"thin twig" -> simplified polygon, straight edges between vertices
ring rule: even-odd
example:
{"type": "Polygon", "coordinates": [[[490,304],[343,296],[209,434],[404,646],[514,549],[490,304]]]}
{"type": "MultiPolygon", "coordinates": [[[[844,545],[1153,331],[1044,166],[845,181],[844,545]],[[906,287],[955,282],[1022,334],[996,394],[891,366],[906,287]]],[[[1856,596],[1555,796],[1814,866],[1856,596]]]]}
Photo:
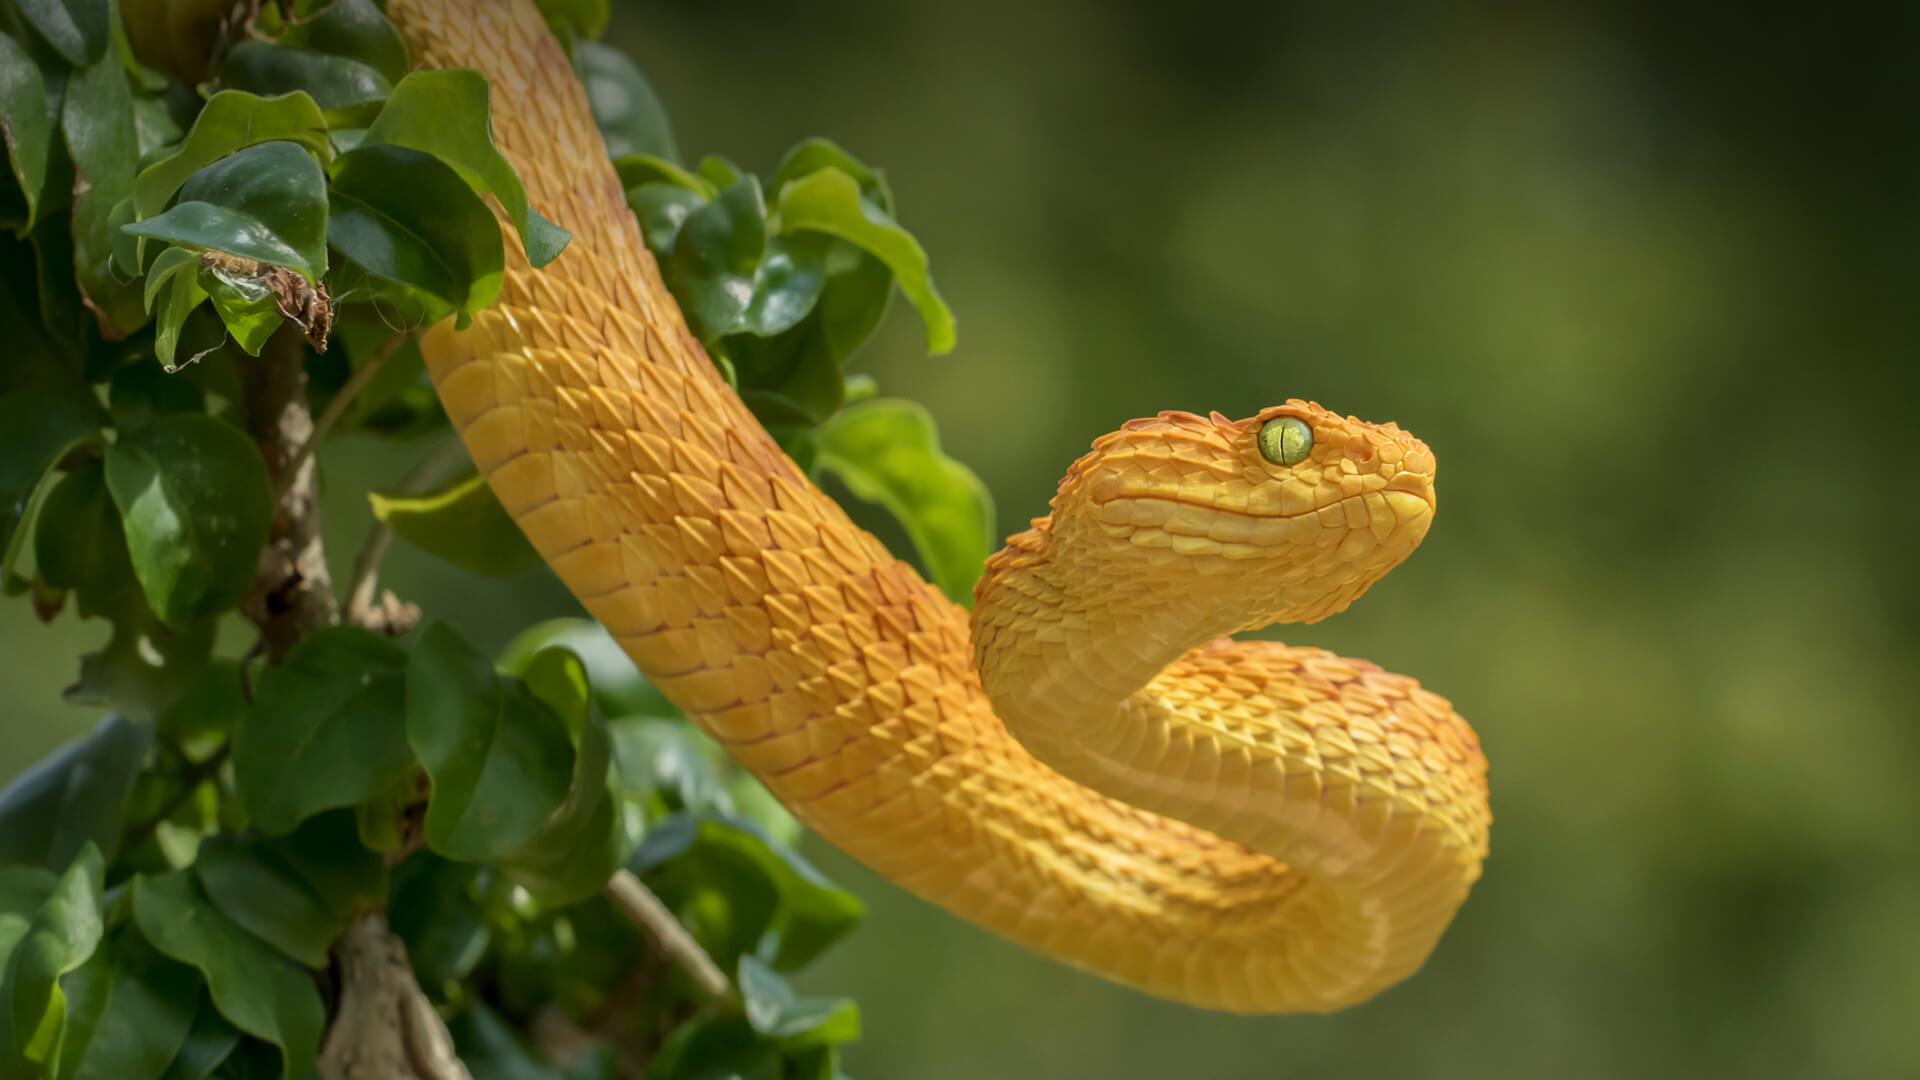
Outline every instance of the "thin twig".
{"type": "Polygon", "coordinates": [[[730,1007],[735,1003],[728,977],[658,898],[630,871],[623,869],[612,875],[605,888],[606,894],[634,923],[650,933],[669,958],[689,974],[701,992],[715,1003],[730,1007]]]}
{"type": "MultiPolygon", "coordinates": [[[[393,537],[392,529],[384,522],[376,519],[356,557],[349,587],[345,621],[353,625],[368,626],[374,622],[378,574],[393,537]]],[[[403,476],[394,489],[398,494],[419,494],[451,468],[465,453],[464,446],[457,437],[443,443],[419,462],[403,476]]]]}
{"type": "Polygon", "coordinates": [[[403,333],[393,336],[369,357],[365,364],[351,375],[315,421],[311,435],[302,443],[282,476],[275,494],[275,505],[279,503],[301,468],[317,452],[317,448],[339,422],[353,402],[383,367],[387,361],[407,339],[408,335],[403,333]]]}

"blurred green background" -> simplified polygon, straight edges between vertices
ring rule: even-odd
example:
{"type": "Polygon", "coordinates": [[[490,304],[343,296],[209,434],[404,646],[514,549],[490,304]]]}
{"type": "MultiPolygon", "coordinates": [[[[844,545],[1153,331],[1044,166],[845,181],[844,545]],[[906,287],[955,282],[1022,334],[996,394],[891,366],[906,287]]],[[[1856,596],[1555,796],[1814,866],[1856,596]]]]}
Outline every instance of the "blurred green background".
{"type": "MultiPolygon", "coordinates": [[[[987,479],[1008,532],[1043,511],[1057,477],[1097,433],[1164,408],[1244,414],[1294,395],[1413,429],[1439,454],[1442,512],[1423,550],[1347,615],[1290,635],[1406,671],[1451,698],[1481,733],[1491,764],[1496,829],[1486,875],[1424,972],[1371,1004],[1331,1018],[1231,1019],[1151,1000],[1033,957],[906,896],[815,841],[807,852],[871,903],[869,921],[802,982],[860,998],[868,1032],[847,1063],[858,1078],[1920,1076],[1920,728],[1910,689],[1920,637],[1919,504],[1911,494],[1920,332],[1920,77],[1914,4],[1773,5],[1730,16],[1648,3],[1567,8],[1429,5],[1387,20],[1332,5],[1233,3],[677,3],[618,6],[612,39],[635,52],[669,105],[688,153],[720,152],[765,171],[796,138],[823,133],[885,169],[962,325],[958,352],[928,360],[906,304],[858,365],[935,412],[949,449],[987,479]]],[[[40,625],[16,602],[0,607],[0,776],[8,776],[97,718],[57,701],[77,654],[105,637],[105,624],[40,625]]],[[[532,620],[576,609],[546,575],[483,583],[404,550],[386,581],[495,648],[532,620]]],[[[361,493],[405,468],[391,448],[350,440],[325,454],[332,555],[342,573],[369,521],[361,493]]]]}

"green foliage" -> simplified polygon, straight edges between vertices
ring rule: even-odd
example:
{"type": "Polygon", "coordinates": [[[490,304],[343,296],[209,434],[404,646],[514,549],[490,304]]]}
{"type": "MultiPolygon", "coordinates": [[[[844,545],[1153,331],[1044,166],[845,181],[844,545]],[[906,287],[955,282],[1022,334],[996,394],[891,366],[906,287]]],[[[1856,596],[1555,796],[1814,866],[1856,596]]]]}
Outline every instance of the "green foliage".
{"type": "MultiPolygon", "coordinates": [[[[726,1068],[831,1080],[860,1022],[852,1001],[798,997],[784,981],[853,928],[863,906],[792,851],[800,825],[644,679],[603,629],[581,619],[541,624],[491,659],[442,622],[399,640],[354,626],[312,627],[270,664],[220,631],[272,611],[260,574],[275,526],[274,490],[245,385],[262,363],[304,360],[314,412],[331,407],[333,434],[449,437],[416,341],[419,328],[450,316],[462,325],[497,299],[507,258],[495,199],[536,267],[559,256],[571,234],[542,215],[491,138],[490,88],[475,71],[413,71],[401,40],[374,0],[304,0],[263,7],[244,39],[200,57],[149,7],[119,19],[107,0],[12,0],[1,28],[0,310],[19,347],[0,379],[0,546],[8,595],[28,595],[43,620],[73,612],[109,624],[104,647],[82,658],[67,700],[111,711],[100,726],[0,789],[0,1076],[176,1078],[306,1075],[327,1022],[330,951],[352,919],[382,910],[476,1076],[604,1076],[624,1044],[657,1054],[657,1076],[706,1077],[726,1068]],[[734,981],[729,1001],[709,1001],[602,892],[619,871],[639,875],[734,981]],[[554,1006],[602,1042],[564,1070],[529,1050],[523,1033],[537,1011],[554,1006]],[[198,94],[165,74],[196,66],[210,76],[198,94]]],[[[594,41],[611,12],[604,0],[555,0],[544,9],[569,49],[667,282],[718,366],[792,452],[899,516],[938,581],[958,597],[975,573],[992,510],[970,473],[941,455],[926,415],[894,401],[842,408],[872,387],[846,369],[900,287],[921,313],[933,352],[952,346],[952,320],[880,174],[825,140],[802,141],[764,181],[715,155],[685,169],[660,100],[632,60],[594,41]]],[[[480,576],[508,576],[540,561],[477,472],[453,463],[371,496],[377,519],[407,542],[480,576]]]]}

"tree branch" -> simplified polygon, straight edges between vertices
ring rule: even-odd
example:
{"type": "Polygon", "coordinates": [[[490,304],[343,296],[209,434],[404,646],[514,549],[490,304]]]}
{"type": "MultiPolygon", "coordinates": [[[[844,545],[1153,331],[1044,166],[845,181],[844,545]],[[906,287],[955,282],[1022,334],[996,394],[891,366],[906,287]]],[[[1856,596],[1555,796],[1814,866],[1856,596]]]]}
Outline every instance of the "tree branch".
{"type": "Polygon", "coordinates": [[[272,336],[257,362],[241,364],[242,386],[250,432],[261,449],[278,496],[268,539],[253,591],[241,609],[262,630],[268,664],[276,664],[307,634],[338,622],[339,614],[326,561],[313,459],[300,451],[314,435],[315,427],[306,399],[305,343],[296,330],[284,328],[272,336]]]}
{"type": "Polygon", "coordinates": [[[611,901],[643,930],[649,932],[667,956],[689,974],[700,991],[714,1003],[731,1008],[735,1001],[729,979],[708,954],[655,895],[630,871],[622,868],[611,877],[604,890],[611,901]]]}

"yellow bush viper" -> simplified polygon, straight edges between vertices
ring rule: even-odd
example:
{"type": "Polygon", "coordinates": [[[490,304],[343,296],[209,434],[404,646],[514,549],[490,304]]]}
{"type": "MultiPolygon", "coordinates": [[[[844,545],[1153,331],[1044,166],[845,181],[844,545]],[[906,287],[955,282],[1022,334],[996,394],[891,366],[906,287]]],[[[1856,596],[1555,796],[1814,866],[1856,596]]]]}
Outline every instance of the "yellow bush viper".
{"type": "Polygon", "coordinates": [[[1328,1011],[1364,1000],[1419,968],[1479,874],[1491,823],[1479,740],[1445,701],[1364,661],[1224,635],[1278,621],[1313,621],[1341,610],[1421,542],[1431,520],[1434,458],[1417,438],[1293,401],[1239,421],[1169,412],[1102,437],[1062,482],[1051,512],[991,560],[971,618],[855,525],[786,458],[710,364],[663,285],[566,58],[529,0],[391,0],[389,12],[422,67],[475,67],[493,83],[494,137],[524,179],[534,206],[575,233],[567,252],[537,273],[516,252],[499,302],[459,333],[443,321],[422,342],[434,384],[479,468],[549,564],[657,686],[813,830],[910,891],[1043,954],[1155,995],[1232,1012],[1328,1011]]]}

